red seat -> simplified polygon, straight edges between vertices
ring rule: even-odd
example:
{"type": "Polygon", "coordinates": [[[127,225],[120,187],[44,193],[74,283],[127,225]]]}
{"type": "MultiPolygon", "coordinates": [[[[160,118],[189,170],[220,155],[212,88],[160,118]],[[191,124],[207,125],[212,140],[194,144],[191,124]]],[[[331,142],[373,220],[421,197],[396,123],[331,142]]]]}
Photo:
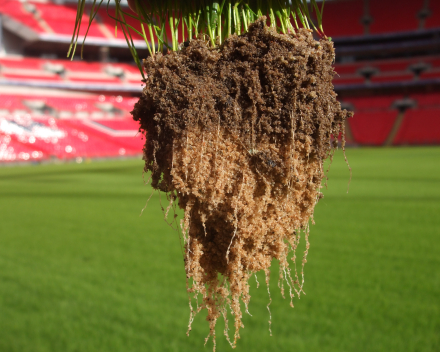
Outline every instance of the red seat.
{"type": "Polygon", "coordinates": [[[414,63],[426,63],[430,65],[432,69],[433,68],[440,68],[440,57],[436,56],[423,56],[425,57],[420,57],[414,60],[414,63]]]}
{"type": "Polygon", "coordinates": [[[420,75],[420,79],[431,79],[440,78],[440,70],[436,70],[438,71],[426,71],[421,73],[420,75]]]}
{"type": "Polygon", "coordinates": [[[139,99],[138,97],[123,97],[119,96],[115,97],[116,96],[110,96],[112,97],[107,97],[105,101],[110,102],[117,108],[124,111],[131,112],[139,99]]]}
{"type": "Polygon", "coordinates": [[[373,18],[373,22],[370,25],[370,34],[397,32],[416,30],[419,28],[418,12],[422,9],[424,0],[399,1],[397,6],[395,7],[389,2],[381,0],[370,0],[370,13],[373,18]]]}
{"type": "Polygon", "coordinates": [[[69,71],[92,72],[102,72],[105,65],[101,63],[97,62],[91,62],[83,60],[73,60],[75,61],[67,60],[48,60],[46,61],[55,64],[59,64],[63,65],[66,70],[69,71]]]}
{"type": "Polygon", "coordinates": [[[361,21],[363,14],[363,0],[343,0],[339,1],[330,1],[325,3],[323,17],[323,27],[326,35],[330,37],[342,37],[360,35],[364,34],[364,29],[361,21]],[[346,14],[348,15],[341,15],[346,14]]]}
{"type": "Polygon", "coordinates": [[[24,3],[14,0],[0,0],[0,13],[5,15],[19,22],[35,31],[39,33],[46,32],[40,25],[32,13],[26,11],[24,7],[24,3]]]}
{"type": "Polygon", "coordinates": [[[43,151],[41,149],[30,146],[25,145],[17,141],[16,139],[9,135],[4,134],[0,132],[0,162],[28,161],[38,161],[47,159],[48,155],[43,151]]]}
{"type": "MultiPolygon", "coordinates": [[[[119,22],[117,23],[113,18],[115,18],[115,8],[109,8],[109,12],[112,18],[108,15],[106,6],[101,6],[98,12],[103,24],[107,27],[110,32],[114,34],[115,32],[115,25],[117,24],[116,38],[125,39],[123,31],[119,22]]],[[[126,15],[124,17],[127,24],[133,27],[142,34],[142,30],[138,20],[126,15]]],[[[143,37],[141,36],[131,29],[130,28],[130,32],[132,39],[138,39],[143,40],[143,37]]],[[[149,39],[148,31],[147,27],[144,27],[146,31],[147,36],[149,39]]],[[[136,15],[128,9],[126,9],[127,12],[130,11],[131,15],[136,15]]]]}
{"type": "Polygon", "coordinates": [[[410,81],[414,79],[414,75],[411,73],[401,73],[403,74],[385,75],[376,75],[371,78],[371,82],[378,83],[397,82],[401,82],[410,81]]]}
{"type": "MultiPolygon", "coordinates": [[[[72,36],[75,27],[76,13],[76,6],[59,5],[51,3],[38,3],[35,4],[42,18],[52,29],[55,33],[59,34],[72,36]]],[[[100,30],[98,25],[94,20],[88,30],[88,36],[93,37],[105,37],[101,30],[100,30]]],[[[88,16],[84,14],[82,18],[79,34],[80,36],[84,36],[86,34],[89,20],[88,16]]]]}
{"type": "Polygon", "coordinates": [[[399,95],[390,95],[386,96],[366,97],[347,98],[343,101],[353,104],[356,111],[363,111],[384,110],[389,110],[391,107],[393,102],[398,99],[403,97],[399,95]]]}
{"type": "Polygon", "coordinates": [[[403,71],[407,70],[410,65],[415,61],[411,59],[390,59],[392,60],[381,61],[372,63],[372,66],[377,68],[382,72],[403,71]]]}
{"type": "Polygon", "coordinates": [[[66,78],[70,81],[77,82],[91,83],[100,84],[100,83],[107,84],[120,84],[121,82],[122,81],[118,78],[114,77],[104,77],[106,76],[100,77],[77,77],[73,75],[66,78]]]}
{"type": "Polygon", "coordinates": [[[24,97],[22,96],[0,94],[0,109],[7,109],[11,111],[16,110],[22,110],[26,109],[27,110],[26,106],[21,103],[24,99],[24,97]]]}
{"type": "Polygon", "coordinates": [[[397,115],[397,111],[377,111],[375,112],[355,112],[354,117],[348,120],[354,140],[359,144],[370,145],[383,145],[391,130],[397,115]]]}
{"type": "Polygon", "coordinates": [[[107,146],[105,150],[117,156],[121,149],[125,149],[123,155],[134,155],[142,152],[142,145],[144,144],[139,142],[141,135],[136,133],[133,129],[133,136],[129,137],[124,136],[120,137],[104,132],[86,121],[70,119],[70,120],[63,121],[72,128],[82,131],[92,138],[98,140],[104,141],[107,146]]]}
{"type": "Polygon", "coordinates": [[[333,84],[336,85],[344,85],[357,84],[361,84],[365,83],[365,81],[364,77],[360,76],[335,76],[333,80],[333,84]]]}
{"type": "Polygon", "coordinates": [[[142,82],[142,78],[140,75],[139,79],[129,79],[125,81],[131,85],[138,85],[142,87],[145,84],[142,82]]]}
{"type": "Polygon", "coordinates": [[[0,57],[0,66],[5,68],[18,69],[43,69],[43,66],[45,62],[44,60],[38,58],[18,57],[0,57]]]}
{"type": "Polygon", "coordinates": [[[416,100],[419,108],[428,107],[436,107],[440,108],[440,93],[426,93],[422,94],[412,94],[411,97],[412,98],[416,100]]]}
{"type": "Polygon", "coordinates": [[[74,114],[80,111],[105,113],[97,107],[98,103],[108,102],[116,105],[128,114],[125,109],[131,109],[137,98],[117,96],[91,95],[77,97],[73,96],[58,97],[54,96],[40,96],[36,95],[26,96],[7,95],[3,94],[0,97],[0,109],[12,112],[19,110],[26,114],[15,115],[14,119],[8,117],[10,122],[2,125],[4,130],[3,135],[8,132],[8,135],[0,145],[0,161],[9,160],[38,160],[49,157],[55,157],[59,159],[69,159],[77,157],[113,157],[127,155],[136,155],[141,154],[143,145],[142,134],[138,132],[139,124],[130,118],[104,119],[94,121],[90,120],[68,119],[59,120],[48,116],[32,116],[32,111],[21,102],[35,100],[44,102],[48,106],[60,111],[70,111],[74,114]],[[16,148],[10,147],[11,142],[16,148]],[[7,139],[9,144],[4,144],[7,139]]]}
{"type": "Polygon", "coordinates": [[[118,119],[116,120],[101,120],[95,121],[98,123],[104,126],[114,130],[117,131],[130,131],[128,130],[137,131],[139,128],[139,123],[131,119],[118,119]]]}
{"type": "Polygon", "coordinates": [[[119,68],[125,71],[126,77],[121,79],[106,73],[106,67],[109,65],[98,62],[90,62],[82,60],[75,61],[56,59],[48,59],[21,57],[10,57],[4,57],[0,58],[0,75],[6,78],[15,80],[32,81],[56,81],[65,80],[73,82],[86,83],[109,84],[137,84],[141,86],[141,81],[142,77],[137,67],[124,63],[112,63],[111,66],[117,69],[119,68]],[[63,78],[59,75],[49,71],[51,65],[62,65],[65,70],[63,78]]]}
{"type": "Polygon", "coordinates": [[[440,143],[440,108],[433,108],[431,109],[422,109],[408,110],[405,115],[403,122],[396,136],[394,143],[399,145],[406,144],[436,144],[440,143]]]}
{"type": "Polygon", "coordinates": [[[440,2],[437,0],[430,0],[429,2],[430,16],[426,19],[425,28],[439,28],[440,26],[440,2]]]}
{"type": "Polygon", "coordinates": [[[31,81],[62,81],[61,77],[55,74],[45,74],[42,71],[40,75],[36,74],[30,75],[26,75],[24,71],[23,74],[11,73],[2,73],[1,76],[5,78],[10,80],[31,81]]]}
{"type": "Polygon", "coordinates": [[[48,106],[53,108],[59,111],[69,111],[73,112],[84,111],[91,112],[96,111],[100,111],[95,105],[98,99],[95,97],[86,98],[86,97],[81,98],[63,97],[55,97],[52,96],[48,97],[44,97],[42,98],[48,106]]]}
{"type": "Polygon", "coordinates": [[[335,72],[337,73],[336,77],[338,77],[338,75],[346,75],[350,74],[353,75],[357,73],[357,70],[365,65],[364,63],[340,63],[334,65],[335,72]]]}
{"type": "MultiPolygon", "coordinates": [[[[114,8],[110,8],[109,12],[112,17],[109,16],[104,5],[99,9],[98,13],[102,21],[107,27],[111,33],[115,33],[115,28],[116,22],[114,18],[116,17],[114,8]]],[[[139,32],[143,34],[142,29],[138,20],[128,15],[124,15],[125,22],[139,32]]],[[[143,36],[135,32],[132,28],[128,28],[130,32],[132,39],[144,40],[143,36]]],[[[121,26],[118,21],[117,38],[125,39],[121,26]]],[[[169,42],[171,39],[171,32],[170,27],[168,21],[165,25],[167,37],[169,42]]],[[[179,43],[183,42],[184,35],[182,35],[181,31],[182,21],[179,25],[178,41],[179,43]]],[[[144,25],[145,34],[150,43],[152,42],[150,36],[149,32],[148,27],[144,25]]],[[[136,15],[130,10],[126,8],[126,12],[134,16],[136,15]]],[[[158,40],[155,40],[156,45],[158,40]]],[[[186,33],[186,27],[185,30],[186,33]]]]}
{"type": "Polygon", "coordinates": [[[121,67],[124,69],[124,70],[132,74],[139,75],[141,78],[140,73],[138,67],[134,65],[124,64],[126,63],[121,63],[117,65],[121,67]]]}
{"type": "Polygon", "coordinates": [[[109,138],[128,147],[131,152],[131,150],[141,152],[143,147],[144,143],[142,139],[142,135],[139,131],[139,123],[130,118],[123,118],[125,119],[107,120],[100,120],[94,121],[94,125],[98,124],[108,128],[115,134],[113,135],[108,135],[109,138]]]}

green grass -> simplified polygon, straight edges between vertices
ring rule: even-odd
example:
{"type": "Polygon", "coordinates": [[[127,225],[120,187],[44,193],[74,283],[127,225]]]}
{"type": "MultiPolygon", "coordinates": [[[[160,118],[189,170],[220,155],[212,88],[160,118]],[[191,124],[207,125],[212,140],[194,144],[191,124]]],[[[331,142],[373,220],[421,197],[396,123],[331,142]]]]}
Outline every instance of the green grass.
{"type": "MultiPolygon", "coordinates": [[[[142,183],[142,160],[96,163],[0,168],[0,352],[77,351],[211,351],[212,345],[203,348],[203,340],[209,331],[203,313],[197,317],[189,338],[185,335],[189,314],[179,236],[163,221],[158,194],[154,195],[140,218],[140,212],[152,190],[142,183]]],[[[294,301],[295,308],[291,309],[287,300],[283,300],[276,285],[277,271],[273,271],[272,294],[272,338],[268,331],[267,294],[264,285],[257,290],[253,283],[250,310],[253,316],[245,316],[237,351],[440,351],[440,148],[436,148],[350,149],[347,153],[353,173],[350,191],[346,193],[349,174],[341,153],[336,154],[330,173],[329,187],[315,212],[316,225],[311,227],[311,247],[306,268],[305,295],[294,301]]],[[[231,350],[222,336],[219,323],[218,351],[231,350]]]]}

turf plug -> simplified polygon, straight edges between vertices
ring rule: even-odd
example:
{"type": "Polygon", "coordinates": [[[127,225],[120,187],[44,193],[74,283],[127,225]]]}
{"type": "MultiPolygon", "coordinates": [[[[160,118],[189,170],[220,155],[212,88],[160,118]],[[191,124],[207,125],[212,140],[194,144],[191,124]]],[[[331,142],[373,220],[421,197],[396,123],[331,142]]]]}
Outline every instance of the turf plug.
{"type": "Polygon", "coordinates": [[[185,244],[184,260],[191,308],[189,330],[195,314],[206,308],[210,331],[207,339],[212,338],[215,346],[215,329],[218,319],[223,317],[226,324],[225,333],[233,348],[241,334],[243,309],[246,313],[250,301],[249,278],[263,269],[269,287],[271,261],[276,258],[280,264],[280,279],[287,284],[290,299],[303,293],[304,278],[303,271],[309,247],[309,226],[316,204],[321,197],[321,184],[325,174],[322,166],[338,146],[337,136],[341,135],[344,148],[344,120],[352,114],[341,109],[332,86],[334,53],[333,43],[321,32],[322,12],[312,0],[318,21],[317,32],[321,34],[320,41],[313,38],[307,2],[294,1],[264,2],[258,1],[233,4],[229,1],[214,2],[205,7],[196,7],[197,1],[187,3],[179,13],[173,3],[165,1],[162,10],[156,1],[146,5],[135,0],[138,19],[149,27],[150,38],[157,38],[159,50],[153,45],[149,46],[151,55],[143,63],[143,72],[147,72],[143,94],[132,112],[146,138],[144,149],[145,171],[151,174],[151,187],[167,194],[171,206],[175,202],[184,212],[181,227],[185,244]],[[296,268],[296,254],[301,235],[306,243],[301,268],[296,268]],[[171,30],[171,46],[166,55],[162,54],[166,41],[162,37],[167,19],[171,30]],[[235,324],[233,339],[229,340],[227,315],[230,310],[235,324]],[[178,45],[178,26],[183,23],[180,35],[188,35],[184,45],[178,45]]]}
{"type": "Polygon", "coordinates": [[[279,34],[265,24],[265,17],[249,25],[248,33],[239,36],[233,35],[214,50],[202,39],[193,40],[180,51],[148,58],[144,64],[148,77],[143,94],[132,114],[147,136],[144,149],[145,171],[151,173],[153,187],[169,194],[185,212],[182,226],[185,242],[185,268],[189,285],[188,290],[195,300],[201,295],[202,302],[190,315],[207,308],[211,337],[215,338],[215,323],[229,308],[233,311],[235,332],[232,344],[236,343],[242,323],[242,305],[246,310],[250,300],[248,279],[261,269],[267,273],[273,259],[279,260],[281,273],[289,288],[291,297],[301,294],[303,283],[296,270],[292,271],[289,265],[289,255],[294,263],[301,231],[308,237],[308,225],[320,194],[321,182],[324,176],[323,163],[338,145],[332,137],[344,132],[344,120],[350,115],[340,107],[332,87],[334,50],[329,40],[315,41],[309,30],[301,29],[295,34],[279,34]]]}

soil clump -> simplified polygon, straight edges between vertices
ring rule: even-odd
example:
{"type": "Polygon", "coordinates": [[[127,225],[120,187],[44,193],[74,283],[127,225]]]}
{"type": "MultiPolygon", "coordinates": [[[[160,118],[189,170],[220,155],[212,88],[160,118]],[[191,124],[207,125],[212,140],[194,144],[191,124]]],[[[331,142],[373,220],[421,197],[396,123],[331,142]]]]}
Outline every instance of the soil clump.
{"type": "Polygon", "coordinates": [[[344,135],[344,120],[352,114],[341,109],[332,86],[334,53],[332,42],[324,39],[315,41],[310,31],[303,29],[294,34],[284,35],[267,26],[263,18],[250,25],[247,33],[229,38],[217,49],[201,38],[185,43],[180,51],[149,58],[143,62],[148,76],[143,94],[133,111],[134,120],[139,121],[146,138],[144,150],[145,171],[151,172],[151,183],[154,188],[167,193],[171,202],[176,201],[185,212],[181,225],[185,242],[185,266],[190,296],[198,302],[196,308],[191,304],[190,326],[194,315],[202,309],[207,309],[211,335],[215,339],[216,320],[223,315],[227,324],[227,309],[232,312],[235,326],[234,347],[242,324],[242,305],[246,310],[250,299],[248,279],[257,271],[264,270],[269,285],[269,268],[273,259],[280,261],[280,278],[287,283],[291,297],[301,294],[303,281],[294,264],[290,269],[288,259],[294,262],[301,232],[305,234],[307,244],[303,259],[304,266],[308,248],[308,225],[317,202],[322,196],[320,189],[324,176],[323,163],[337,147],[337,140],[331,137],[344,135]]]}

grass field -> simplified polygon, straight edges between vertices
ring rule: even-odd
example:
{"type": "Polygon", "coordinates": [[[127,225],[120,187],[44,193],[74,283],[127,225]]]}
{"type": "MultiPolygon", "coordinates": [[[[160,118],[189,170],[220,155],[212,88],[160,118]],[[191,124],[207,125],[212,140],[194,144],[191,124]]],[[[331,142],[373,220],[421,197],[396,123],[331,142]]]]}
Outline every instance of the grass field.
{"type": "MultiPolygon", "coordinates": [[[[197,317],[189,338],[185,335],[189,314],[182,257],[178,235],[163,221],[158,194],[153,195],[143,215],[138,216],[152,190],[142,182],[142,160],[93,163],[0,168],[0,352],[177,351],[211,351],[212,343],[203,348],[203,340],[209,330],[202,314],[197,317]]],[[[329,187],[315,212],[316,225],[311,227],[311,247],[306,267],[305,290],[307,294],[294,302],[296,308],[290,309],[288,301],[281,298],[275,278],[272,282],[272,338],[268,333],[267,292],[264,285],[257,290],[252,282],[251,317],[247,315],[236,351],[440,351],[440,147],[430,148],[351,149],[347,152],[353,174],[350,191],[346,193],[349,174],[341,153],[336,154],[330,173],[329,187]]],[[[219,323],[218,351],[231,351],[222,335],[219,323]]]]}

